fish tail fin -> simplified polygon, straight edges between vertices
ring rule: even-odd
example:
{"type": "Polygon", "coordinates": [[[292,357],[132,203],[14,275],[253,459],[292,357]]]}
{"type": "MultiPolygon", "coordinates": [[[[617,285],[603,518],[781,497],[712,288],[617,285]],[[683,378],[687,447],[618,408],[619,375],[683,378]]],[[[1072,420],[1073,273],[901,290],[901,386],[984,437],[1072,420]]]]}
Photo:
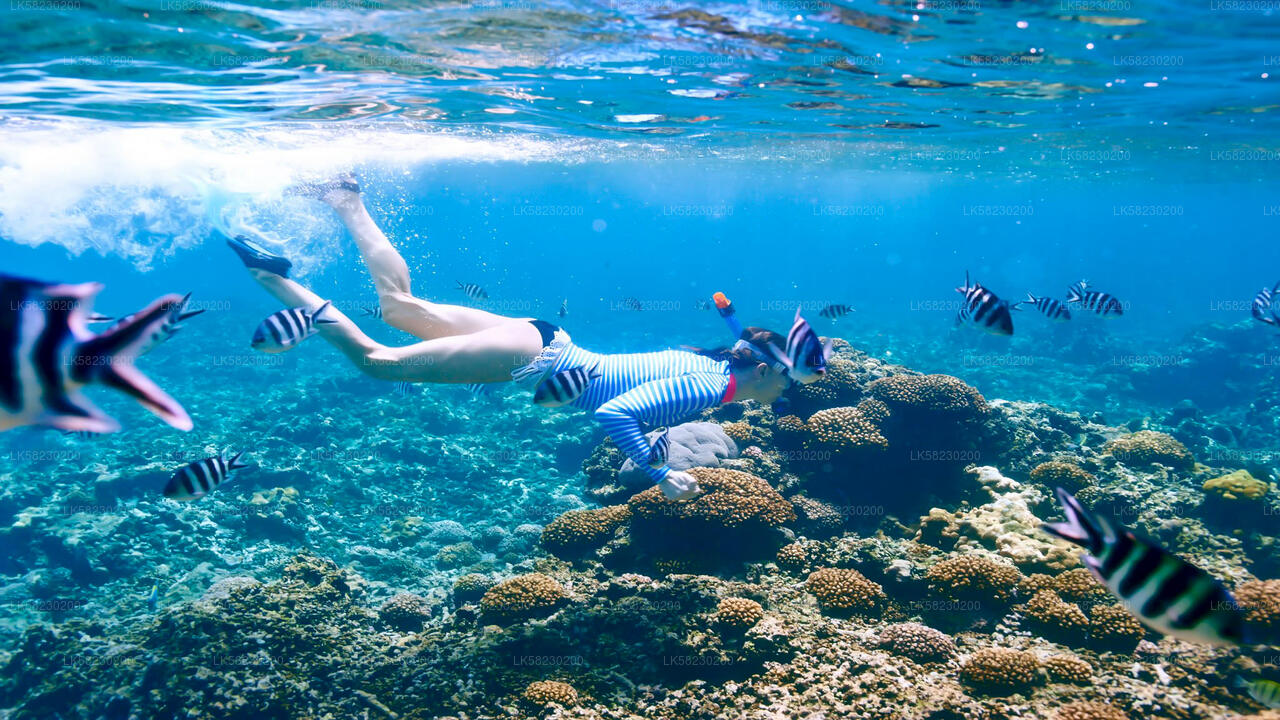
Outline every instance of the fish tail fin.
{"type": "Polygon", "coordinates": [[[334,324],[340,321],[336,318],[325,316],[325,312],[334,310],[331,301],[326,300],[323,304],[318,307],[312,314],[312,319],[315,325],[328,324],[334,324]]]}
{"type": "Polygon", "coordinates": [[[243,463],[239,462],[242,457],[245,453],[245,451],[240,451],[230,457],[227,463],[227,468],[229,471],[251,467],[252,465],[248,463],[243,463]]]}
{"type": "Polygon", "coordinates": [[[1027,297],[1025,302],[1032,304],[1035,304],[1039,300],[1032,292],[1027,292],[1027,297]]]}
{"type": "Polygon", "coordinates": [[[789,370],[794,370],[794,364],[791,359],[783,349],[778,348],[776,344],[772,342],[767,342],[765,346],[775,360],[783,365],[789,370]]]}
{"type": "Polygon", "coordinates": [[[1042,529],[1049,533],[1067,541],[1087,548],[1096,553],[1102,546],[1104,533],[1097,519],[1082,506],[1076,498],[1061,487],[1055,489],[1055,494],[1064,511],[1066,522],[1061,523],[1043,524],[1042,529]]]}
{"type": "MultiPolygon", "coordinates": [[[[154,301],[143,310],[105,332],[80,343],[74,359],[78,371],[76,380],[87,383],[93,382],[111,387],[132,397],[147,409],[175,428],[186,431],[194,426],[189,416],[179,403],[161,389],[132,364],[136,358],[181,305],[182,297],[176,294],[168,294],[154,301]]],[[[65,429],[94,429],[89,427],[69,428],[65,429]]]]}

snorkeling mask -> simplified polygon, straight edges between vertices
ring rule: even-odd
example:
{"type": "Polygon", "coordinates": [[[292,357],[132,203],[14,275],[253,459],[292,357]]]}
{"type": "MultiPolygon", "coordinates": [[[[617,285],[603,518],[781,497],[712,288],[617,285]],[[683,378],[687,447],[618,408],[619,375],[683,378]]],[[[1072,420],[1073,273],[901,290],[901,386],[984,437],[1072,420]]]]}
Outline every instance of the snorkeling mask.
{"type": "MultiPolygon", "coordinates": [[[[781,374],[788,379],[788,389],[797,383],[791,376],[787,367],[746,339],[746,331],[736,316],[736,311],[731,302],[723,292],[716,292],[713,296],[713,301],[718,312],[736,339],[734,350],[745,348],[757,359],[781,374]]],[[[785,398],[780,398],[770,405],[775,414],[782,415],[786,413],[790,406],[790,401],[785,398]]]]}

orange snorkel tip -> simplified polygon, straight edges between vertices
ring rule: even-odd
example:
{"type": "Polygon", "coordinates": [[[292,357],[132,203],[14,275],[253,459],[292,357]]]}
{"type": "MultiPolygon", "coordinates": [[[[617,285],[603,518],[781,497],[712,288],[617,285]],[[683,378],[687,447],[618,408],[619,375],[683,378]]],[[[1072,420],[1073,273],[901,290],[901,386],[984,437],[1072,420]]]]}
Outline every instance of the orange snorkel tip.
{"type": "Polygon", "coordinates": [[[731,306],[731,302],[723,292],[716,292],[713,296],[713,300],[717,308],[718,309],[723,311],[731,306]]]}

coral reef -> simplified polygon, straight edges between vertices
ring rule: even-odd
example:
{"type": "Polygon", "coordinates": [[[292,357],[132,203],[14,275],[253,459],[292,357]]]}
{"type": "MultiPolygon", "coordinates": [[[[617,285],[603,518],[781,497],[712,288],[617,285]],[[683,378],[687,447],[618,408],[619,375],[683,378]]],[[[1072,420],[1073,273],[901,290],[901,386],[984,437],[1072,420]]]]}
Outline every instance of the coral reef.
{"type": "Polygon", "coordinates": [[[593,509],[569,511],[555,519],[541,531],[541,545],[554,555],[565,558],[572,558],[600,547],[613,537],[616,531],[630,520],[630,508],[626,505],[616,505],[593,509]]]}
{"type": "Polygon", "coordinates": [[[810,574],[806,582],[806,587],[817,599],[820,606],[826,611],[841,613],[870,613],[875,611],[882,605],[886,598],[883,588],[878,584],[871,581],[856,570],[836,568],[823,568],[810,574]]]}
{"type": "Polygon", "coordinates": [[[727,598],[719,602],[716,611],[716,620],[720,625],[737,630],[744,630],[753,626],[764,618],[764,611],[760,604],[753,600],[745,598],[727,598]]]}
{"type": "Polygon", "coordinates": [[[409,632],[421,630],[424,624],[431,616],[431,606],[425,599],[418,595],[406,592],[397,594],[387,600],[378,610],[378,614],[383,623],[392,629],[403,632],[409,632]]]}
{"type": "Polygon", "coordinates": [[[910,659],[918,663],[936,663],[947,662],[956,656],[956,647],[954,641],[945,633],[927,626],[916,623],[900,623],[888,626],[881,631],[879,637],[879,644],[893,653],[910,659]]]}
{"type": "Polygon", "coordinates": [[[1083,685],[1091,685],[1093,678],[1093,666],[1085,660],[1073,655],[1055,655],[1042,659],[1041,664],[1048,678],[1055,682],[1083,685]]]}
{"type": "Polygon", "coordinates": [[[980,556],[962,555],[943,560],[928,569],[925,576],[932,592],[955,600],[977,600],[1007,603],[1014,598],[1022,577],[1018,570],[1010,565],[980,556]]]}
{"type": "Polygon", "coordinates": [[[1143,430],[1110,440],[1103,447],[1103,452],[1128,465],[1143,466],[1157,463],[1178,469],[1190,469],[1194,462],[1194,458],[1188,449],[1180,442],[1168,434],[1150,430],[1143,430]]]}
{"type": "Polygon", "coordinates": [[[522,699],[534,706],[540,708],[551,703],[557,704],[563,707],[575,707],[578,703],[578,692],[572,685],[558,681],[536,681],[529,684],[522,694],[522,699]]]}
{"type": "Polygon", "coordinates": [[[1075,464],[1061,461],[1049,461],[1036,466],[1030,473],[1030,480],[1048,488],[1061,487],[1072,493],[1077,493],[1082,489],[1096,484],[1097,480],[1094,475],[1075,464]]]}
{"type": "MultiPolygon", "coordinates": [[[[726,461],[739,457],[740,446],[727,434],[725,426],[712,422],[690,422],[667,428],[669,446],[667,464],[674,470],[686,470],[697,467],[719,468],[725,465],[726,461]]],[[[616,484],[629,494],[642,490],[653,485],[652,478],[628,458],[617,467],[616,484]]],[[[651,443],[660,432],[655,431],[646,436],[651,443]]],[[[751,426],[744,424],[749,435],[751,426]]],[[[614,500],[623,499],[615,495],[614,500]]]]}
{"type": "Polygon", "coordinates": [[[794,414],[780,416],[750,400],[706,411],[693,427],[707,467],[693,467],[704,493],[668,502],[646,478],[632,490],[618,479],[626,458],[579,414],[536,412],[514,394],[473,400],[456,388],[426,389],[433,401],[407,406],[356,380],[335,375],[318,388],[281,373],[281,388],[262,399],[291,417],[266,428],[233,424],[210,435],[259,448],[261,465],[196,504],[178,506],[134,485],[162,482],[177,452],[206,455],[164,434],[101,443],[34,433],[21,441],[80,453],[48,469],[19,463],[0,469],[0,561],[10,622],[1,627],[0,714],[12,719],[157,717],[637,720],[808,718],[1102,718],[1267,717],[1222,678],[1280,673],[1273,650],[1200,647],[1151,633],[1076,561],[1082,551],[1042,533],[1038,523],[1059,513],[1049,489],[1066,486],[1088,507],[1148,535],[1231,584],[1252,628],[1274,639],[1280,631],[1280,556],[1274,529],[1276,494],[1232,500],[1256,492],[1237,469],[1265,483],[1275,463],[1273,406],[1280,393],[1259,387],[1255,405],[1226,420],[1184,403],[1158,412],[1084,414],[1024,400],[990,400],[1042,385],[1073,403],[1109,402],[1110,384],[1069,379],[1044,362],[1017,387],[979,367],[955,377],[914,373],[838,343],[828,378],[789,390],[794,414]]]}
{"type": "Polygon", "coordinates": [[[1241,469],[1231,473],[1207,480],[1203,483],[1202,488],[1205,493],[1222,500],[1229,501],[1255,502],[1263,499],[1271,489],[1270,483],[1256,479],[1246,470],[1241,469]]]}
{"type": "Polygon", "coordinates": [[[1023,651],[1004,648],[985,648],[974,653],[961,663],[960,678],[969,687],[980,693],[998,695],[1030,691],[1041,679],[1039,663],[1035,656],[1023,651]]]}
{"type": "Polygon", "coordinates": [[[549,576],[538,572],[519,576],[500,582],[485,592],[480,601],[483,620],[498,624],[507,624],[533,618],[544,617],[557,609],[568,597],[563,587],[549,576]]]}

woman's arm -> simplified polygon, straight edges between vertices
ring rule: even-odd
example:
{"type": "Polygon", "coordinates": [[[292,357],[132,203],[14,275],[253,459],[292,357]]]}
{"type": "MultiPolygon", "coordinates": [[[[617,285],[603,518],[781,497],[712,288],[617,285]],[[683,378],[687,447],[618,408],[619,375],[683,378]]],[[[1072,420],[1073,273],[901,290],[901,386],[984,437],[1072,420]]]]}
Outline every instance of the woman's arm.
{"type": "Polygon", "coordinates": [[[670,467],[653,468],[649,466],[650,445],[642,432],[642,425],[656,426],[672,424],[700,410],[720,405],[728,384],[728,376],[716,373],[690,373],[642,384],[606,402],[595,411],[594,416],[616,445],[657,483],[663,481],[671,471],[670,467]]]}

